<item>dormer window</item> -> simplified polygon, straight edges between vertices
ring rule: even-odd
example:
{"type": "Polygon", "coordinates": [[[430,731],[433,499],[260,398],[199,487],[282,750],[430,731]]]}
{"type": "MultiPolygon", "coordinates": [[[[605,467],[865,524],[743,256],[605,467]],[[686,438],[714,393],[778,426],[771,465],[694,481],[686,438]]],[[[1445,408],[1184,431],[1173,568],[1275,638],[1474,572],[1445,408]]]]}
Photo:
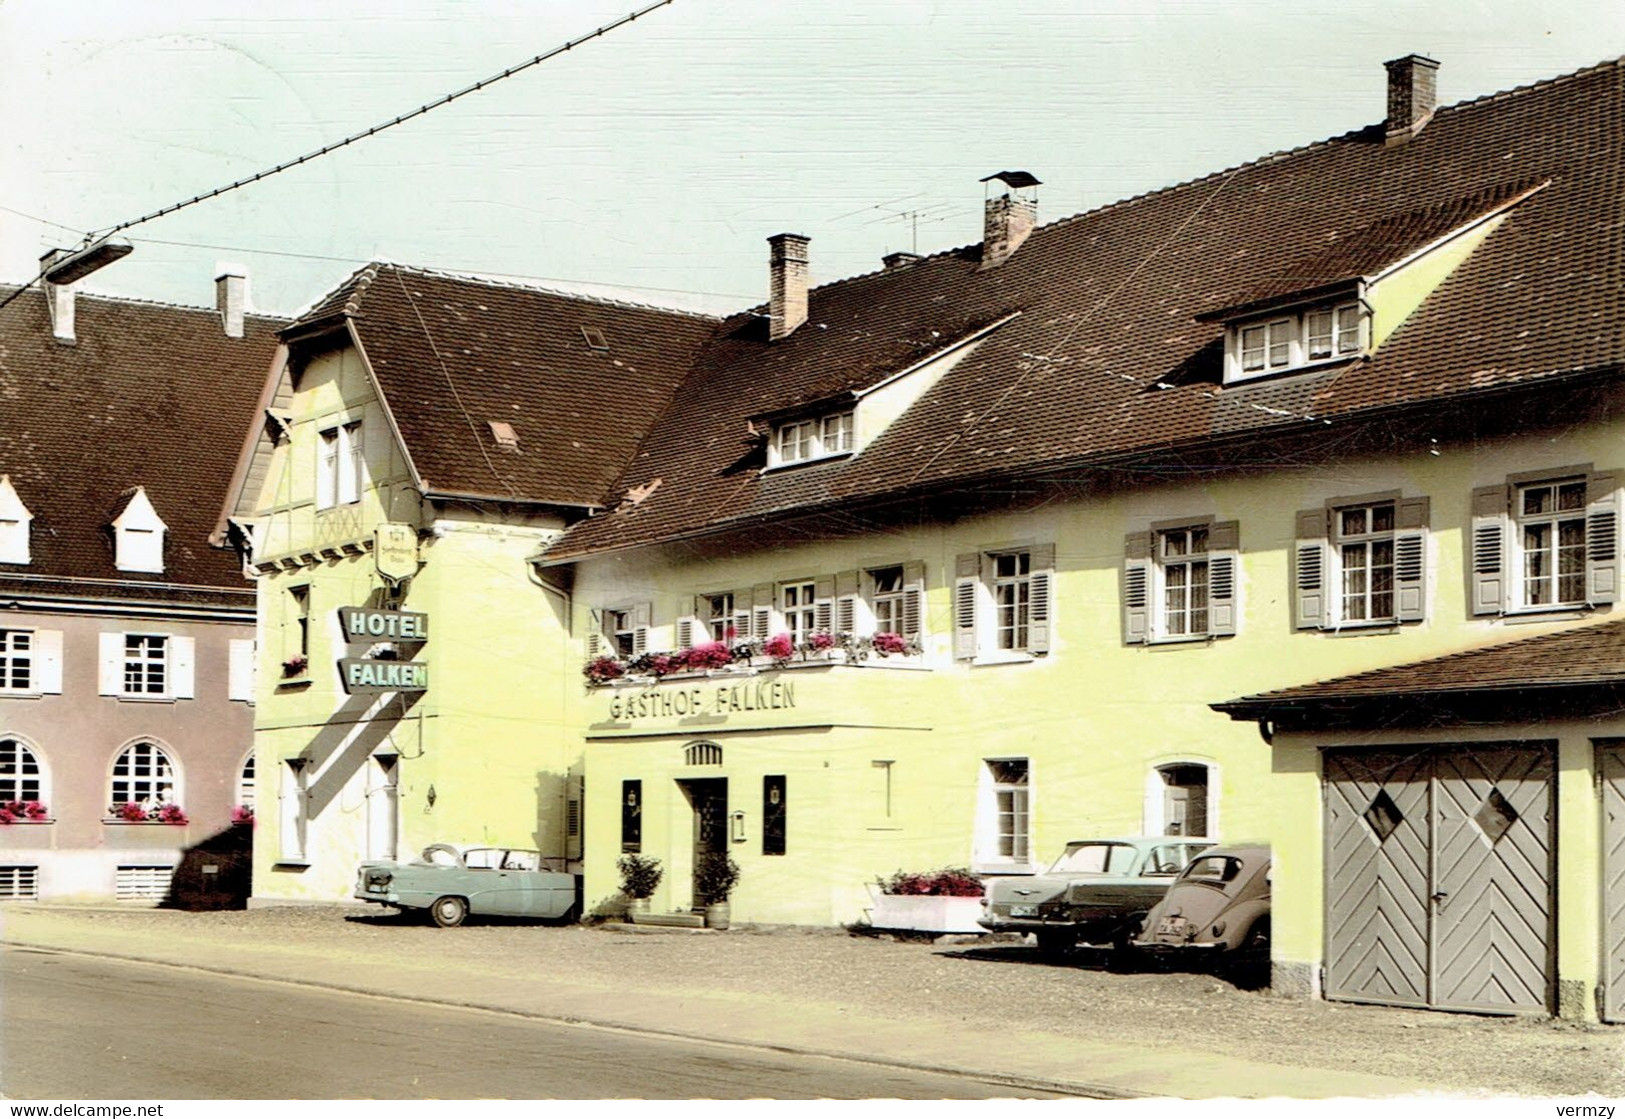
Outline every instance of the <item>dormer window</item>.
{"type": "Polygon", "coordinates": [[[0,475],[0,563],[13,564],[30,564],[30,524],[33,515],[22,502],[10,480],[9,475],[0,475]]]}
{"type": "Polygon", "coordinates": [[[1318,363],[1355,357],[1363,352],[1362,326],[1363,316],[1359,302],[1348,302],[1274,315],[1265,319],[1240,323],[1230,327],[1227,340],[1226,383],[1249,379],[1318,363]]]}
{"type": "Polygon", "coordinates": [[[854,412],[849,410],[831,415],[782,423],[775,428],[774,438],[770,447],[769,466],[783,466],[850,453],[854,447],[854,412]]]}
{"type": "Polygon", "coordinates": [[[164,539],[167,528],[142,487],[136,487],[123,510],[112,523],[115,537],[115,566],[118,570],[158,574],[164,571],[164,539]]]}

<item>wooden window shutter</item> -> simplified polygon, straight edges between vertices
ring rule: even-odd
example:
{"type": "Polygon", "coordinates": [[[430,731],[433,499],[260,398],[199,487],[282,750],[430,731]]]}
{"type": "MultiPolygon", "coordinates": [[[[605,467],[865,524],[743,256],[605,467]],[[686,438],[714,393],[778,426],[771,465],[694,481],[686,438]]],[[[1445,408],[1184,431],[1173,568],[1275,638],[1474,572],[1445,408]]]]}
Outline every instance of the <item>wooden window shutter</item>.
{"type": "Polygon", "coordinates": [[[1430,522],[1430,503],[1427,497],[1401,499],[1398,503],[1394,546],[1395,616],[1399,622],[1420,622],[1426,617],[1427,557],[1427,534],[1430,522]]]}
{"type": "Polygon", "coordinates": [[[676,645],[678,649],[691,648],[695,642],[695,636],[698,629],[698,599],[691,597],[686,600],[682,613],[675,622],[676,645]]]}
{"type": "Polygon", "coordinates": [[[924,637],[923,622],[925,606],[925,566],[923,562],[915,561],[904,565],[904,598],[903,602],[904,638],[919,639],[924,637]]]}
{"type": "Polygon", "coordinates": [[[633,655],[641,655],[649,651],[649,632],[652,622],[652,604],[646,603],[641,603],[634,606],[632,613],[633,631],[633,655]]]}
{"type": "Polygon", "coordinates": [[[1619,592],[1620,517],[1619,512],[1619,478],[1616,472],[1592,474],[1588,479],[1587,494],[1585,567],[1586,571],[1586,597],[1588,605],[1600,605],[1616,602],[1619,592]]]}
{"type": "Polygon", "coordinates": [[[1236,634],[1239,622],[1239,582],[1240,572],[1239,545],[1239,521],[1213,523],[1209,530],[1209,633],[1218,636],[1236,634]]]}
{"type": "Polygon", "coordinates": [[[124,635],[120,633],[109,633],[105,632],[98,635],[99,673],[99,695],[120,695],[123,691],[123,665],[124,635]]]}
{"type": "Polygon", "coordinates": [[[1125,642],[1131,644],[1146,643],[1150,635],[1149,619],[1152,545],[1152,534],[1148,531],[1129,533],[1125,539],[1125,554],[1123,596],[1123,621],[1125,642]]]}
{"type": "Polygon", "coordinates": [[[195,639],[188,636],[172,636],[167,638],[168,664],[170,675],[170,692],[175,698],[195,698],[195,639]]]}
{"type": "Polygon", "coordinates": [[[822,576],[815,579],[814,608],[815,630],[828,633],[834,632],[834,600],[836,592],[835,576],[822,576]]]}
{"type": "Polygon", "coordinates": [[[1051,645],[1054,608],[1055,560],[1055,546],[1051,544],[1033,546],[1029,552],[1029,618],[1028,651],[1035,654],[1048,653],[1051,645]]]}
{"type": "Polygon", "coordinates": [[[1472,495],[1472,525],[1470,606],[1472,615],[1493,615],[1503,612],[1507,599],[1506,543],[1506,521],[1509,504],[1508,486],[1502,484],[1476,488],[1472,495]]]}
{"type": "Polygon", "coordinates": [[[734,641],[739,642],[747,641],[752,637],[753,615],[751,604],[753,600],[753,592],[749,587],[733,591],[733,625],[735,632],[734,641]]]}
{"type": "Polygon", "coordinates": [[[1316,629],[1325,626],[1329,619],[1327,596],[1330,559],[1328,544],[1328,510],[1324,507],[1297,512],[1293,574],[1294,629],[1316,629]]]}
{"type": "Polygon", "coordinates": [[[254,696],[255,643],[252,639],[231,639],[228,648],[228,700],[253,702],[254,696]]]}
{"type": "Polygon", "coordinates": [[[857,628],[857,602],[860,591],[860,575],[856,570],[838,573],[835,577],[835,615],[834,626],[837,633],[850,634],[855,633],[857,628]]]}
{"type": "Polygon", "coordinates": [[[958,555],[956,562],[956,575],[954,593],[954,659],[966,660],[975,658],[977,651],[976,617],[981,577],[981,554],[972,552],[958,555]]]}
{"type": "Polygon", "coordinates": [[[43,694],[60,694],[62,690],[62,662],[63,632],[53,630],[40,630],[34,632],[34,657],[33,668],[35,681],[34,687],[43,694]]]}
{"type": "Polygon", "coordinates": [[[589,610],[589,628],[586,639],[587,657],[596,658],[603,654],[603,613],[599,610],[589,610]]]}
{"type": "Polygon", "coordinates": [[[752,620],[750,636],[759,640],[765,640],[772,636],[771,630],[774,609],[775,589],[773,584],[759,584],[754,587],[752,594],[752,620]]]}

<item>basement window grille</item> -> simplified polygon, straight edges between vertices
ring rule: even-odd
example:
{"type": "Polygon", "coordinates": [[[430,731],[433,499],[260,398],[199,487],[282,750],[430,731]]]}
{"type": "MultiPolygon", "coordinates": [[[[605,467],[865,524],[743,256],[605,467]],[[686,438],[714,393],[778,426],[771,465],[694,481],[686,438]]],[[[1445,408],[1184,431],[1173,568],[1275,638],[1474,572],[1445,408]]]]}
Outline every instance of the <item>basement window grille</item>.
{"type": "Polygon", "coordinates": [[[162,900],[168,893],[172,880],[174,868],[168,865],[121,865],[117,867],[115,896],[119,900],[162,900]]]}
{"type": "Polygon", "coordinates": [[[34,900],[38,898],[38,867],[31,865],[0,865],[0,899],[11,899],[34,900]]]}

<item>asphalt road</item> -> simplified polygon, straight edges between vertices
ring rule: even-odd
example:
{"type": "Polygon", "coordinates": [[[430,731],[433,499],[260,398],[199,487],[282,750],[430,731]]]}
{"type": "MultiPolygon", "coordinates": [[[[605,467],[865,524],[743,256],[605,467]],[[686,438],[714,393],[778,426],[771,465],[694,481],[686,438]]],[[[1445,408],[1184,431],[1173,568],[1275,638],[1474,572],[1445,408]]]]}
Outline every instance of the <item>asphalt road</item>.
{"type": "Polygon", "coordinates": [[[0,1094],[12,1099],[574,1098],[717,1099],[883,1098],[972,1099],[1038,1095],[985,1081],[836,1060],[676,1040],[198,972],[181,968],[8,947],[0,950],[0,1094]]]}

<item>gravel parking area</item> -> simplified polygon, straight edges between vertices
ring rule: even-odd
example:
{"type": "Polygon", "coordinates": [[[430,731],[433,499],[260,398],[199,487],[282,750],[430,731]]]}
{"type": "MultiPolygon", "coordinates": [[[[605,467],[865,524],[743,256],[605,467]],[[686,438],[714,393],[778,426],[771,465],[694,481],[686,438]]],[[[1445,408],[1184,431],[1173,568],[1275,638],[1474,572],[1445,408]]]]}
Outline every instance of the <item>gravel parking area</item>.
{"type": "MultiPolygon", "coordinates": [[[[482,970],[511,965],[597,983],[614,990],[702,991],[814,1002],[855,1013],[938,1022],[943,1029],[985,1030],[999,1026],[1137,1045],[1219,1053],[1262,1062],[1411,1078],[1454,1094],[1625,1096],[1625,1029],[1536,1019],[1503,1019],[1277,998],[1214,976],[1174,971],[1109,971],[1102,955],[1084,951],[1063,962],[1048,961],[1027,943],[934,943],[824,929],[742,927],[724,933],[636,929],[618,925],[554,927],[512,923],[472,923],[456,930],[438,930],[415,916],[311,907],[204,913],[101,909],[57,910],[53,916],[136,932],[282,943],[365,959],[372,968],[397,960],[482,970]]],[[[1241,1087],[1215,1083],[1212,1095],[1223,1096],[1241,1087]]]]}

